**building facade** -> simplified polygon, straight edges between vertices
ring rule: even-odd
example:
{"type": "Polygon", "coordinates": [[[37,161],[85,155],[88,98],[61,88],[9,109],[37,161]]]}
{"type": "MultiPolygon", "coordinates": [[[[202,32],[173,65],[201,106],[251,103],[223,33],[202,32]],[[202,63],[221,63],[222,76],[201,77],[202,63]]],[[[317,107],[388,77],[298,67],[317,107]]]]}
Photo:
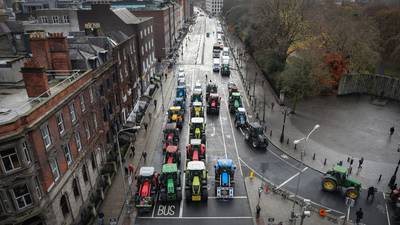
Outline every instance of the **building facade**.
{"type": "Polygon", "coordinates": [[[50,78],[46,68],[69,68],[68,61],[68,44],[61,33],[47,35],[34,33],[31,38],[31,42],[33,57],[27,61],[22,69],[25,89],[10,87],[6,89],[8,101],[2,100],[2,105],[10,108],[0,115],[0,217],[2,224],[47,224],[51,225],[72,224],[87,224],[91,215],[95,215],[96,204],[104,197],[104,191],[110,177],[103,171],[110,166],[115,169],[115,137],[118,130],[122,128],[128,111],[133,109],[136,97],[133,85],[138,78],[136,62],[127,56],[136,52],[136,40],[129,38],[112,49],[108,59],[105,63],[85,72],[71,71],[66,77],[65,70],[61,76],[52,72],[50,78]],[[19,104],[5,104],[15,97],[19,104]],[[118,71],[119,67],[128,69],[127,73],[118,71]]]}
{"type": "Polygon", "coordinates": [[[223,4],[223,0],[206,0],[206,11],[211,14],[214,15],[218,15],[222,12],[223,4]]]}

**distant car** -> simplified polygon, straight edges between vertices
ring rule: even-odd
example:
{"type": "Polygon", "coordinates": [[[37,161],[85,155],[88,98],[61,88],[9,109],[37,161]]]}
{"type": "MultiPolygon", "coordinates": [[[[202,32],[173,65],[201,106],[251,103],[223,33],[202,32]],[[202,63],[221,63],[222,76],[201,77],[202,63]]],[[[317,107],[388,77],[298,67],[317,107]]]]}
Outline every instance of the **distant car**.
{"type": "Polygon", "coordinates": [[[183,72],[179,72],[178,75],[178,79],[183,78],[185,78],[185,73],[183,72]]]}
{"type": "Polygon", "coordinates": [[[220,70],[220,65],[221,67],[220,63],[220,59],[218,58],[214,58],[213,61],[213,72],[219,72],[220,70]]]}
{"type": "Polygon", "coordinates": [[[180,72],[182,72],[183,74],[184,70],[183,68],[179,68],[178,72],[182,73],[180,72]]]}
{"type": "Polygon", "coordinates": [[[196,82],[196,83],[193,89],[198,89],[202,90],[202,86],[200,82],[196,82]]]}

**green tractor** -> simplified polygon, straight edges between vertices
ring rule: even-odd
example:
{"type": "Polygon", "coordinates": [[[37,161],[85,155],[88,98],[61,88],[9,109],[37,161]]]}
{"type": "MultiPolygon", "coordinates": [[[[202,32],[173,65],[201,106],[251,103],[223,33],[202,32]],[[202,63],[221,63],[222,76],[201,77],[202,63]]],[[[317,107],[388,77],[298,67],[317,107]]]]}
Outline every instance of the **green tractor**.
{"type": "Polygon", "coordinates": [[[240,94],[239,92],[233,92],[229,98],[229,109],[231,113],[235,113],[239,110],[237,109],[243,107],[243,106],[240,94]]]}
{"type": "Polygon", "coordinates": [[[159,189],[160,187],[159,198],[160,202],[165,203],[165,202],[180,201],[182,197],[181,180],[181,176],[180,172],[177,167],[177,164],[173,163],[175,164],[164,164],[162,167],[162,171],[159,177],[159,189]]]}
{"type": "Polygon", "coordinates": [[[187,169],[185,172],[186,181],[185,184],[185,197],[187,202],[194,201],[192,202],[207,201],[208,199],[207,174],[207,171],[205,165],[203,161],[190,161],[187,165],[187,169]]]}
{"type": "Polygon", "coordinates": [[[220,71],[222,77],[223,76],[230,76],[231,72],[230,71],[229,64],[223,64],[220,71]]]}
{"type": "Polygon", "coordinates": [[[352,199],[356,199],[359,197],[361,189],[361,182],[349,176],[347,168],[342,166],[338,165],[334,166],[332,170],[328,171],[327,171],[322,180],[322,188],[324,191],[331,192],[337,191],[340,188],[345,188],[345,196],[350,198],[352,199]]]}

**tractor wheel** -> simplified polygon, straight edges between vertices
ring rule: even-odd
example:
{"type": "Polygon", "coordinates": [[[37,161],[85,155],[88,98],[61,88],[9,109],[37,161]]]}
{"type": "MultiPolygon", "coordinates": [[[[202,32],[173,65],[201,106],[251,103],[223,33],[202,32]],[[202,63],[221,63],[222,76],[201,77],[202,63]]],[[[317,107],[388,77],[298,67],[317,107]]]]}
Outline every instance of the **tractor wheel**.
{"type": "Polygon", "coordinates": [[[334,178],[330,177],[325,177],[322,182],[322,187],[324,191],[332,192],[337,190],[337,182],[334,178]]]}
{"type": "Polygon", "coordinates": [[[191,191],[189,190],[185,190],[185,196],[186,202],[191,202],[191,191]]]}
{"type": "Polygon", "coordinates": [[[208,192],[206,187],[205,189],[203,188],[201,196],[201,200],[203,201],[207,201],[208,199],[208,192]]]}
{"type": "Polygon", "coordinates": [[[355,200],[359,197],[359,192],[356,188],[352,187],[351,187],[347,189],[345,193],[345,196],[355,200]]]}

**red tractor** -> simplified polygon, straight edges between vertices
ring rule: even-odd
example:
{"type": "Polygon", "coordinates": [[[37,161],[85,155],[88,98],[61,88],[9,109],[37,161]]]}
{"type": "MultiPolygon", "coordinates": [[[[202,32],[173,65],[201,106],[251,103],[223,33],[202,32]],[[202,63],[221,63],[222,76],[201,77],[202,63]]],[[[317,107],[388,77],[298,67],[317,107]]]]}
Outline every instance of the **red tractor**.
{"type": "Polygon", "coordinates": [[[180,164],[180,152],[178,150],[178,146],[173,145],[169,145],[166,149],[166,155],[165,153],[164,163],[167,164],[171,164],[176,163],[178,166],[179,168],[180,164]]]}
{"type": "Polygon", "coordinates": [[[201,139],[191,139],[189,144],[186,146],[187,156],[187,161],[205,161],[206,157],[206,148],[205,144],[202,143],[201,139]]]}
{"type": "Polygon", "coordinates": [[[209,96],[208,100],[207,98],[207,113],[210,114],[219,114],[220,105],[220,101],[221,97],[216,93],[211,93],[209,96]]]}
{"type": "Polygon", "coordinates": [[[139,213],[147,212],[151,212],[154,206],[156,195],[157,197],[158,183],[158,174],[155,172],[154,167],[141,167],[139,173],[137,177],[137,189],[135,195],[135,205],[139,213]]]}
{"type": "Polygon", "coordinates": [[[164,135],[163,136],[163,151],[165,151],[169,145],[178,145],[179,141],[179,130],[177,127],[176,123],[167,123],[163,131],[164,135]]]}

